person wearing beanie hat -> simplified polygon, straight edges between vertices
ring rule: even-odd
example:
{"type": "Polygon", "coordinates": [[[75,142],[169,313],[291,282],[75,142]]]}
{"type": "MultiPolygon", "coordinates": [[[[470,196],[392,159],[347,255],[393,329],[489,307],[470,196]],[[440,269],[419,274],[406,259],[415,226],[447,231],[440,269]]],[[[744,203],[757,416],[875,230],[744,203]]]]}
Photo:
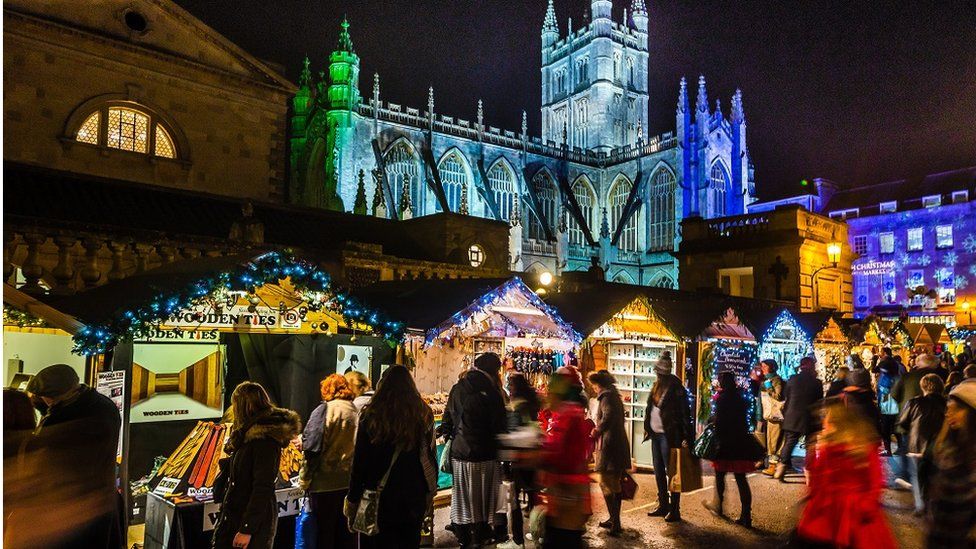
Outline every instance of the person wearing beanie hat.
{"type": "Polygon", "coordinates": [[[964,381],[950,391],[943,428],[936,440],[933,455],[934,472],[930,484],[927,543],[927,547],[973,547],[976,530],[976,381],[964,381]]]}
{"type": "MultiPolygon", "coordinates": [[[[694,441],[694,429],[687,391],[678,377],[671,373],[672,364],[670,353],[664,352],[655,365],[657,376],[648,395],[644,420],[644,441],[650,440],[654,470],[659,502],[656,510],[649,512],[647,516],[664,517],[667,522],[681,521],[680,504],[681,492],[670,492],[670,482],[676,471],[669,470],[673,451],[683,447],[690,448],[694,441]]],[[[692,483],[682,483],[683,487],[692,483]]]]}
{"type": "Polygon", "coordinates": [[[462,548],[479,547],[490,541],[493,536],[491,525],[497,507],[498,486],[502,481],[500,464],[497,460],[498,435],[507,431],[507,414],[499,376],[501,361],[496,353],[483,353],[474,360],[474,364],[451,389],[438,433],[451,441],[449,457],[454,477],[452,492],[451,519],[454,534],[462,548]]]}
{"type": "Polygon", "coordinates": [[[120,410],[112,400],[80,382],[78,375],[72,367],[63,363],[45,367],[33,377],[27,388],[35,404],[43,413],[33,438],[27,447],[27,455],[33,458],[34,473],[30,480],[32,496],[9,515],[4,529],[16,537],[16,541],[5,539],[11,546],[26,547],[54,546],[61,547],[123,547],[116,491],[116,460],[121,422],[120,410]],[[71,502],[71,525],[60,529],[38,528],[38,524],[64,524],[64,511],[56,502],[71,502]]]}

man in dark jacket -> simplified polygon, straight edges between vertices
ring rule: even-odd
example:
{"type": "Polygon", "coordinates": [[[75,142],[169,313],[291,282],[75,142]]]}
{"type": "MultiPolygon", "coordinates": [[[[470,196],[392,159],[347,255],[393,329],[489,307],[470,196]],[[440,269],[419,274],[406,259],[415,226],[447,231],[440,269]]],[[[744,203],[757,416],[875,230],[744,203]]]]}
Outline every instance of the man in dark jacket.
{"type": "Polygon", "coordinates": [[[801,437],[811,433],[816,429],[812,419],[811,408],[823,398],[823,387],[821,382],[816,376],[816,359],[808,356],[801,359],[798,373],[793,375],[787,383],[785,391],[784,418],[782,426],[784,433],[784,441],[774,478],[783,481],[786,471],[792,468],[792,454],[801,437]]]}
{"type": "Polygon", "coordinates": [[[916,515],[924,512],[924,497],[927,479],[923,473],[931,457],[930,449],[942,427],[946,412],[947,402],[943,394],[943,382],[936,374],[929,374],[922,378],[920,384],[923,394],[910,400],[902,411],[898,425],[907,435],[908,472],[914,499],[916,515]]]}
{"type": "Polygon", "coordinates": [[[499,377],[501,361],[495,353],[486,353],[476,357],[473,367],[451,389],[438,433],[452,440],[450,456],[454,478],[452,490],[451,522],[461,547],[478,547],[491,536],[490,523],[495,512],[497,491],[494,486],[501,482],[501,468],[497,459],[497,436],[507,430],[507,415],[499,377]]]}
{"type": "Polygon", "coordinates": [[[831,382],[824,397],[827,398],[835,397],[840,395],[848,385],[848,377],[851,371],[849,367],[845,366],[841,366],[837,368],[834,379],[831,382]]]}
{"type": "Polygon", "coordinates": [[[652,460],[658,492],[659,506],[655,511],[649,512],[647,516],[663,516],[667,522],[680,521],[680,492],[669,492],[669,476],[673,475],[675,471],[668,471],[671,448],[691,447],[694,440],[694,432],[687,392],[679,378],[671,373],[672,365],[670,354],[665,352],[655,366],[657,378],[648,397],[644,422],[644,440],[650,440],[652,444],[652,460]]]}
{"type": "Polygon", "coordinates": [[[923,354],[916,357],[915,367],[907,373],[899,378],[891,392],[891,395],[899,404],[900,409],[904,409],[908,402],[917,396],[921,395],[920,382],[925,375],[932,373],[936,373],[935,367],[937,363],[935,356],[930,354],[923,354]]]}
{"type": "Polygon", "coordinates": [[[871,372],[876,375],[882,371],[887,371],[894,377],[899,375],[899,364],[894,358],[892,350],[888,346],[881,349],[881,358],[871,372]]]}
{"type": "Polygon", "coordinates": [[[118,408],[109,398],[81,383],[75,370],[70,365],[56,364],[43,369],[29,382],[27,390],[43,413],[34,438],[28,446],[28,454],[36,469],[35,486],[38,508],[31,512],[29,527],[39,534],[51,536],[47,540],[23,545],[87,549],[119,548],[124,545],[116,484],[116,461],[121,420],[118,408]],[[56,516],[44,517],[52,510],[57,510],[56,516]]]}

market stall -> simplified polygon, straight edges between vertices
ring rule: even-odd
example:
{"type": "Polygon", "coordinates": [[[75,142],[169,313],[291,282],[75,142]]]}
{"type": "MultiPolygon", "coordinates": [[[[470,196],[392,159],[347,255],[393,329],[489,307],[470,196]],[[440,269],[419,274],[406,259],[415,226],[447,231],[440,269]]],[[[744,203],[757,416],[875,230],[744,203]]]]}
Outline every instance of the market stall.
{"type": "Polygon", "coordinates": [[[797,321],[809,333],[813,334],[813,354],[817,360],[817,375],[826,384],[833,380],[839,367],[847,364],[847,359],[851,352],[850,342],[838,319],[831,313],[819,312],[799,313],[795,314],[797,321]]]}
{"type": "Polygon", "coordinates": [[[876,356],[880,356],[881,348],[888,347],[892,349],[893,354],[900,356],[907,366],[909,359],[909,354],[913,347],[913,342],[909,333],[902,321],[887,321],[878,319],[874,317],[868,317],[861,322],[860,339],[852,348],[852,353],[859,355],[866,367],[870,368],[876,356]]]}
{"type": "MultiPolygon", "coordinates": [[[[356,369],[376,379],[381,364],[393,362],[393,344],[402,335],[402,324],[332,285],[329,276],[310,261],[271,251],[256,257],[199,258],[157,269],[66,298],[50,298],[59,310],[66,310],[85,323],[74,336],[75,352],[93,357],[98,376],[110,377],[119,384],[123,417],[122,482],[133,487],[128,503],[134,520],[138,523],[147,505],[146,492],[155,493],[157,502],[173,507],[168,514],[154,509],[154,518],[165,522],[182,513],[181,506],[198,506],[208,500],[209,460],[198,461],[191,485],[184,487],[185,475],[169,477],[151,474],[160,455],[169,455],[201,429],[199,422],[233,421],[226,408],[233,388],[243,380],[259,381],[278,405],[297,411],[304,421],[320,399],[317,383],[328,374],[356,369]],[[162,495],[159,486],[174,486],[172,493],[162,495]]],[[[195,519],[174,538],[160,534],[154,537],[160,547],[194,547],[199,533],[195,519]]],[[[208,460],[219,456],[220,438],[211,429],[208,460]]]]}
{"type": "Polygon", "coordinates": [[[912,354],[935,353],[947,347],[951,344],[951,339],[945,326],[941,324],[931,323],[907,323],[904,326],[913,344],[912,350],[912,354]]]}
{"type": "Polygon", "coordinates": [[[970,326],[960,327],[952,327],[947,329],[951,341],[949,349],[954,355],[958,355],[964,352],[968,346],[971,349],[976,348],[976,327],[970,326]]]}
{"type": "Polygon", "coordinates": [[[573,293],[554,293],[546,302],[558,309],[564,318],[586,337],[581,346],[583,355],[592,357],[592,369],[607,370],[614,375],[625,406],[626,426],[631,445],[631,454],[637,466],[652,467],[650,445],[644,442],[644,419],[650,390],[657,377],[654,367],[664,352],[669,353],[674,364],[684,364],[684,347],[680,338],[671,331],[657,313],[641,288],[616,284],[596,291],[573,293]]]}
{"type": "Polygon", "coordinates": [[[771,322],[764,322],[762,326],[756,326],[762,331],[763,335],[759,341],[759,360],[771,359],[775,360],[779,367],[779,375],[784,379],[788,379],[798,371],[800,360],[813,352],[812,339],[812,334],[799,323],[794,313],[785,308],[778,311],[771,322]]]}

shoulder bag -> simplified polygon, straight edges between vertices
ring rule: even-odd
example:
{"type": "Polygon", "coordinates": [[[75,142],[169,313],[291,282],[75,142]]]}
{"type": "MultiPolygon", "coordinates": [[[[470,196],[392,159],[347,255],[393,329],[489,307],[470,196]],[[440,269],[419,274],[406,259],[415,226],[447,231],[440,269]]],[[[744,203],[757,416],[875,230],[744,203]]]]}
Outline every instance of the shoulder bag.
{"type": "Polygon", "coordinates": [[[705,427],[702,433],[695,441],[693,447],[693,451],[694,455],[700,458],[708,460],[715,460],[718,454],[719,448],[719,442],[715,432],[715,427],[713,423],[709,423],[705,427]]]}
{"type": "Polygon", "coordinates": [[[399,446],[395,452],[388,468],[375,490],[364,490],[358,506],[352,526],[353,531],[369,536],[374,536],[379,533],[378,515],[381,495],[390,474],[401,452],[399,446]]]}

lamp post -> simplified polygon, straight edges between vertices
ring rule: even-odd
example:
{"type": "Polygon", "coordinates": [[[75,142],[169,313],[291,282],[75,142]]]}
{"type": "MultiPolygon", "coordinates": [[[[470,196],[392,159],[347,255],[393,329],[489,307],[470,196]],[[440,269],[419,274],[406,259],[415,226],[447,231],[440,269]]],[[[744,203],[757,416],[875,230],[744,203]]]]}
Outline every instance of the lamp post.
{"type": "Polygon", "coordinates": [[[816,278],[819,273],[827,269],[835,269],[839,263],[842,251],[842,245],[838,242],[830,242],[827,247],[827,253],[829,264],[820,267],[814,271],[811,277],[811,284],[814,297],[814,310],[819,310],[820,308],[818,288],[816,284],[816,278]]]}
{"type": "Polygon", "coordinates": [[[973,325],[971,305],[968,300],[964,300],[961,304],[961,308],[964,313],[967,313],[968,317],[968,325],[973,325]]]}

